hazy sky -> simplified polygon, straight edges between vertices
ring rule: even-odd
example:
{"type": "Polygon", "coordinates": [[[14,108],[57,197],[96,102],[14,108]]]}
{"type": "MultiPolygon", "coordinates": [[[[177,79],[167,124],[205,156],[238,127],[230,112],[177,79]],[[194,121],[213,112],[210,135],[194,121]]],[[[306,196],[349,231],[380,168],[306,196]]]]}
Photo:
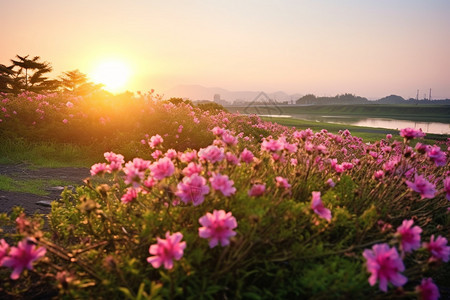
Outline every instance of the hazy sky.
{"type": "Polygon", "coordinates": [[[132,75],[128,88],[135,91],[155,88],[158,92],[179,84],[197,84],[209,87],[220,87],[231,90],[263,90],[267,92],[281,90],[291,93],[313,93],[317,95],[333,95],[347,92],[372,98],[395,94],[408,98],[415,97],[418,88],[422,97],[432,87],[434,98],[450,98],[450,0],[382,0],[364,1],[358,0],[260,1],[152,1],[148,0],[118,1],[81,0],[73,1],[49,0],[0,0],[0,63],[8,65],[15,54],[37,56],[52,63],[55,77],[62,72],[77,69],[89,75],[100,61],[109,58],[122,61],[130,67],[132,75]]]}

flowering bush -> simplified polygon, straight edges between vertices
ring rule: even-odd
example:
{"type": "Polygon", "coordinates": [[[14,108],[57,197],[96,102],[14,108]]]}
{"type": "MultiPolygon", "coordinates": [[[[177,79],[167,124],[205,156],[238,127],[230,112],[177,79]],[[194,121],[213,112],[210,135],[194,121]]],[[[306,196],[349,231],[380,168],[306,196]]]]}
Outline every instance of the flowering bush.
{"type": "MultiPolygon", "coordinates": [[[[439,295],[439,287],[449,283],[439,279],[448,276],[449,245],[446,238],[449,222],[448,203],[450,168],[448,162],[448,152],[427,147],[410,147],[411,139],[423,137],[423,133],[403,130],[404,142],[387,138],[368,145],[347,130],[334,134],[325,131],[298,130],[260,121],[256,116],[245,117],[223,113],[216,115],[199,114],[184,104],[177,106],[166,104],[171,114],[183,109],[191,119],[175,126],[166,134],[144,136],[145,157],[126,161],[123,155],[108,151],[104,156],[107,161],[92,165],[91,176],[74,192],[65,189],[60,200],[53,203],[48,232],[40,229],[38,217],[28,218],[16,212],[7,218],[17,224],[18,238],[26,237],[36,243],[25,265],[29,272],[22,277],[36,276],[62,298],[86,298],[95,294],[99,298],[246,298],[371,298],[383,296],[439,295]],[[195,150],[178,148],[175,135],[189,131],[188,127],[203,131],[196,136],[215,136],[214,140],[199,143],[195,150]]],[[[0,245],[1,274],[8,278],[16,251],[3,240],[0,245]]],[[[5,284],[14,292],[25,288],[11,279],[5,284]]],[[[28,282],[28,288],[41,282],[28,282]]]]}

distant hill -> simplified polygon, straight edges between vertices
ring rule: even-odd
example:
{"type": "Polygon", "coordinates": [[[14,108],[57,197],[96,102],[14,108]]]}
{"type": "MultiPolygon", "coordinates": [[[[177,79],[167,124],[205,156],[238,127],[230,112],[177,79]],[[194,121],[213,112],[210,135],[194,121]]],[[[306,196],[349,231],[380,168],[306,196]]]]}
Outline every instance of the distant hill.
{"type": "MultiPolygon", "coordinates": [[[[230,104],[236,102],[252,102],[262,91],[231,91],[216,87],[210,88],[197,85],[179,85],[164,92],[165,98],[175,97],[188,98],[192,100],[208,100],[213,101],[214,97],[216,94],[220,95],[220,99],[229,102],[230,104]]],[[[278,91],[273,93],[266,93],[268,97],[277,102],[283,102],[288,101],[289,103],[294,100],[294,102],[302,96],[301,94],[294,94],[290,95],[282,91],[278,91]]]]}
{"type": "MultiPolygon", "coordinates": [[[[318,97],[312,94],[303,95],[299,94],[289,94],[282,91],[278,91],[273,93],[263,93],[271,100],[276,103],[308,105],[337,105],[341,104],[345,105],[358,104],[410,104],[421,105],[425,104],[442,105],[450,105],[450,99],[436,100],[423,100],[409,99],[405,100],[402,96],[392,95],[376,100],[371,101],[366,98],[347,93],[330,97],[318,97]]],[[[214,101],[214,95],[220,95],[220,99],[219,103],[223,105],[242,105],[252,103],[261,93],[261,91],[231,91],[217,87],[206,87],[199,85],[179,85],[164,92],[165,98],[177,97],[182,98],[188,98],[194,101],[214,101]]]]}

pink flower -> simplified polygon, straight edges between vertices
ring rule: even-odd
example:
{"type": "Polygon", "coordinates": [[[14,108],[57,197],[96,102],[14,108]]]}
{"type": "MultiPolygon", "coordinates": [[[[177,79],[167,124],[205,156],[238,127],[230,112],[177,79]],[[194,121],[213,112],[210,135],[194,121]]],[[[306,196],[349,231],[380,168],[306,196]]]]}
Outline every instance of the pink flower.
{"type": "Polygon", "coordinates": [[[416,226],[412,227],[413,223],[413,220],[403,220],[402,225],[397,228],[397,233],[400,237],[401,243],[401,249],[406,252],[412,252],[412,250],[415,250],[420,248],[420,239],[421,239],[420,235],[422,231],[422,229],[418,226],[416,226]]]}
{"type": "Polygon", "coordinates": [[[444,190],[446,194],[446,199],[450,201],[450,177],[447,177],[447,178],[443,180],[444,188],[444,190]]]}
{"type": "Polygon", "coordinates": [[[158,180],[161,180],[166,177],[170,176],[174,173],[175,167],[173,163],[168,157],[164,157],[151,165],[150,166],[151,173],[154,178],[158,180]]]}
{"type": "Polygon", "coordinates": [[[237,138],[232,135],[232,134],[227,131],[225,131],[222,135],[222,141],[226,144],[230,146],[236,145],[238,141],[237,142],[237,138]]]}
{"type": "Polygon", "coordinates": [[[138,187],[141,181],[144,179],[146,170],[148,169],[150,165],[150,161],[147,161],[140,158],[134,158],[133,161],[127,162],[124,167],[123,170],[125,174],[125,183],[127,184],[131,184],[135,187],[138,187]]]}
{"type": "Polygon", "coordinates": [[[231,152],[226,152],[225,157],[228,163],[232,164],[233,165],[238,165],[239,163],[239,158],[236,156],[231,152]]]}
{"type": "Polygon", "coordinates": [[[164,141],[162,137],[158,134],[155,135],[150,138],[149,145],[151,148],[155,148],[164,141]]]}
{"type": "Polygon", "coordinates": [[[445,166],[447,161],[446,154],[445,152],[441,151],[440,147],[438,146],[431,146],[427,147],[427,155],[436,165],[437,166],[445,166]]]}
{"type": "Polygon", "coordinates": [[[237,189],[233,187],[234,182],[233,180],[229,180],[229,178],[227,175],[215,174],[214,176],[209,179],[211,183],[212,188],[215,190],[221,191],[224,196],[229,196],[235,193],[237,189]]]}
{"type": "Polygon", "coordinates": [[[184,177],[182,181],[177,186],[177,190],[175,194],[185,203],[192,201],[194,206],[201,204],[204,200],[204,195],[209,194],[209,188],[206,184],[207,182],[205,178],[196,174],[194,174],[188,177],[184,177]]]}
{"type": "Polygon", "coordinates": [[[0,267],[2,264],[2,262],[5,257],[6,257],[9,252],[10,248],[6,241],[3,239],[1,239],[0,242],[0,267]]]}
{"type": "Polygon", "coordinates": [[[316,191],[312,191],[311,209],[320,217],[325,219],[330,222],[332,217],[331,212],[329,209],[325,208],[321,199],[321,193],[316,191]]]}
{"type": "Polygon", "coordinates": [[[335,188],[335,183],[334,182],[330,177],[326,182],[329,186],[333,188],[334,186],[335,188]]]}
{"type": "Polygon", "coordinates": [[[377,170],[379,171],[375,171],[374,174],[374,178],[377,180],[381,180],[384,176],[385,174],[383,170],[377,170]]]}
{"type": "Polygon", "coordinates": [[[203,169],[201,164],[195,164],[194,162],[190,162],[187,167],[186,167],[182,170],[182,174],[189,177],[190,176],[194,174],[202,174],[200,173],[204,170],[203,169]]]}
{"type": "Polygon", "coordinates": [[[416,292],[418,293],[421,300],[435,300],[439,299],[440,295],[438,287],[434,284],[432,278],[423,278],[420,285],[416,287],[416,292]]]}
{"type": "Polygon", "coordinates": [[[266,188],[264,184],[254,184],[248,192],[248,195],[253,197],[257,197],[263,195],[265,191],[266,188]]]}
{"type": "Polygon", "coordinates": [[[67,125],[68,121],[67,119],[63,119],[62,121],[65,125],[66,123],[67,125]]]}
{"type": "Polygon", "coordinates": [[[192,150],[194,151],[184,153],[180,153],[179,156],[180,161],[185,162],[191,162],[191,161],[196,159],[197,157],[197,152],[196,150],[192,150]]]}
{"type": "Polygon", "coordinates": [[[288,180],[287,179],[280,176],[278,176],[274,179],[276,180],[276,184],[278,187],[282,187],[286,189],[288,189],[292,186],[288,183],[288,180]]]}
{"type": "Polygon", "coordinates": [[[175,159],[178,155],[177,151],[173,149],[169,149],[169,151],[168,149],[165,155],[167,157],[170,159],[175,159]]]}
{"type": "Polygon", "coordinates": [[[423,247],[429,250],[432,256],[431,260],[439,261],[440,260],[447,262],[449,261],[450,252],[450,248],[447,244],[447,240],[445,237],[439,236],[438,236],[435,241],[434,236],[435,235],[431,235],[429,243],[423,243],[423,247]]]}
{"type": "Polygon", "coordinates": [[[421,175],[419,175],[415,174],[414,182],[408,181],[406,181],[406,183],[410,189],[421,194],[422,199],[426,198],[430,198],[430,199],[435,197],[436,191],[435,185],[429,182],[421,175]]]}
{"type": "Polygon", "coordinates": [[[372,273],[368,281],[372,287],[379,280],[379,289],[387,293],[387,286],[390,281],[396,287],[402,286],[407,282],[407,278],[399,273],[405,270],[403,262],[395,248],[390,248],[388,244],[384,243],[385,244],[377,244],[372,247],[372,250],[366,249],[363,253],[364,258],[367,260],[366,264],[368,272],[372,273]]]}
{"type": "Polygon", "coordinates": [[[91,176],[94,176],[100,174],[108,173],[109,171],[109,166],[105,163],[99,163],[92,165],[90,171],[91,176]]]}
{"type": "Polygon", "coordinates": [[[218,162],[224,159],[225,155],[222,148],[220,148],[211,145],[205,148],[200,149],[198,153],[198,155],[201,159],[212,162],[213,163],[218,162]]]}
{"type": "Polygon", "coordinates": [[[241,152],[240,157],[241,161],[246,162],[244,163],[249,163],[253,162],[254,155],[253,154],[253,153],[246,148],[241,152]]]}
{"type": "Polygon", "coordinates": [[[18,247],[11,247],[8,256],[3,258],[2,265],[13,269],[10,278],[14,280],[18,279],[22,271],[26,268],[29,270],[33,270],[33,262],[44,256],[46,252],[46,249],[42,247],[36,247],[35,242],[31,239],[26,238],[18,243],[18,247]]]}
{"type": "Polygon", "coordinates": [[[298,160],[295,158],[291,158],[290,161],[291,165],[296,166],[298,165],[298,160]]]}
{"type": "Polygon", "coordinates": [[[220,242],[221,246],[225,246],[229,245],[230,241],[229,240],[231,237],[236,235],[236,232],[232,230],[237,227],[237,223],[231,212],[225,213],[225,210],[214,210],[212,214],[211,213],[207,213],[199,219],[199,223],[204,227],[199,227],[199,236],[202,238],[209,239],[209,244],[210,248],[215,247],[220,242]]]}
{"type": "Polygon", "coordinates": [[[421,129],[417,130],[418,129],[409,128],[405,128],[400,130],[400,135],[406,139],[407,140],[409,140],[415,138],[420,138],[425,136],[425,132],[424,134],[421,129]]]}
{"type": "Polygon", "coordinates": [[[66,107],[71,108],[74,106],[72,102],[68,101],[66,104],[66,107]]]}
{"type": "Polygon", "coordinates": [[[151,264],[155,268],[159,268],[162,264],[167,269],[173,269],[173,260],[180,260],[184,253],[184,249],[186,248],[186,242],[181,242],[183,236],[181,232],[177,232],[171,235],[169,232],[166,232],[166,239],[161,239],[157,236],[157,244],[150,245],[149,252],[150,254],[154,255],[147,258],[147,262],[151,264]]]}
{"type": "Polygon", "coordinates": [[[272,139],[268,140],[270,141],[264,140],[261,145],[261,150],[264,150],[270,152],[276,152],[281,150],[284,148],[283,143],[277,140],[272,139]]]}
{"type": "Polygon", "coordinates": [[[216,128],[215,126],[212,130],[212,133],[217,136],[221,136],[225,131],[225,129],[221,128],[216,126],[216,128]]]}
{"type": "Polygon", "coordinates": [[[109,171],[118,171],[122,169],[122,166],[124,162],[124,156],[120,154],[116,154],[112,152],[105,152],[104,155],[105,159],[110,163],[109,167],[109,171]]]}
{"type": "Polygon", "coordinates": [[[134,188],[131,187],[126,189],[126,193],[121,197],[121,202],[125,204],[129,203],[136,199],[137,197],[138,190],[134,188]]]}

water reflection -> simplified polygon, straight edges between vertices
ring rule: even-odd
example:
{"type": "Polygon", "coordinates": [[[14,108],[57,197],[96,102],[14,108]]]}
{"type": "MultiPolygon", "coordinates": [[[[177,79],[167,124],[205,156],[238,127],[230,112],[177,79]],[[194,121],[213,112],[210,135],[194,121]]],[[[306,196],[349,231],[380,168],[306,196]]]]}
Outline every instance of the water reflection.
{"type": "Polygon", "coordinates": [[[435,122],[418,122],[406,120],[400,120],[384,118],[356,118],[352,116],[328,116],[295,114],[290,116],[299,119],[322,122],[342,124],[361,126],[381,128],[394,129],[398,130],[407,127],[419,129],[420,127],[425,133],[446,134],[450,134],[450,124],[435,122]]]}

